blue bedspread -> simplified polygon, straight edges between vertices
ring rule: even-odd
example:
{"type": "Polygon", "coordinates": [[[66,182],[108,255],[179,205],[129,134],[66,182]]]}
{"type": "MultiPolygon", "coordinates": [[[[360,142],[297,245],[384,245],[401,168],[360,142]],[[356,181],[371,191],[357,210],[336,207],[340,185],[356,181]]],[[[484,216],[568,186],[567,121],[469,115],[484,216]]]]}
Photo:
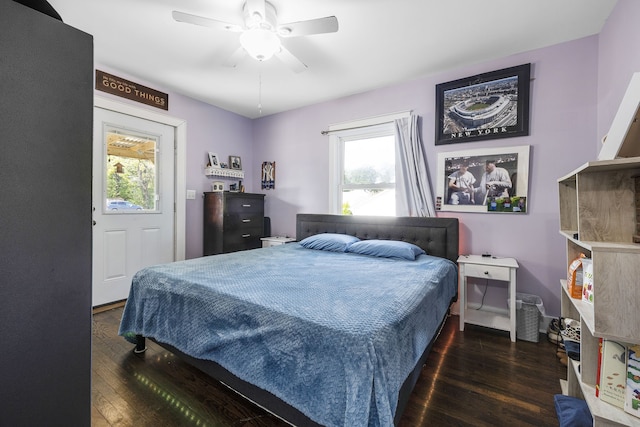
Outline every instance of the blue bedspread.
{"type": "Polygon", "coordinates": [[[267,248],[213,256],[150,267],[138,272],[134,278],[120,326],[120,335],[135,333],[167,343],[194,357],[215,361],[240,378],[269,391],[319,423],[328,426],[392,426],[400,388],[437,330],[457,289],[457,269],[455,264],[445,259],[421,255],[415,262],[306,249],[295,243],[267,248]]]}

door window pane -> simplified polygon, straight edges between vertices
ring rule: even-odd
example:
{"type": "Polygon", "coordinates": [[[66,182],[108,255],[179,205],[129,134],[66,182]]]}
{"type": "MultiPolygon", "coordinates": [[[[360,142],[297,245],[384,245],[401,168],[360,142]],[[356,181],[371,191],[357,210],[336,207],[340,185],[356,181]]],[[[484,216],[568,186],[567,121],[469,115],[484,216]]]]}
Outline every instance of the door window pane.
{"type": "Polygon", "coordinates": [[[106,183],[105,212],[114,214],[125,213],[158,212],[157,187],[157,153],[158,137],[153,135],[146,135],[116,128],[106,128],[104,138],[106,147],[105,170],[106,183]]]}

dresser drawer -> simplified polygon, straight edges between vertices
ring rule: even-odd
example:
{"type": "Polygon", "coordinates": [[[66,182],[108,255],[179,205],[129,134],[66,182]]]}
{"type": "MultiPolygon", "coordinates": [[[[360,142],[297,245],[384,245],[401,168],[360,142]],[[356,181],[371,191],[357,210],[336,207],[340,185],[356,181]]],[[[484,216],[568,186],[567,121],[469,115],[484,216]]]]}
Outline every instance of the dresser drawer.
{"type": "Polygon", "coordinates": [[[466,276],[473,277],[486,278],[494,280],[498,280],[509,281],[510,279],[509,275],[510,271],[509,267],[483,265],[473,264],[466,263],[464,273],[466,276]]]}
{"type": "Polygon", "coordinates": [[[258,198],[244,197],[241,196],[237,197],[227,197],[225,209],[228,214],[235,213],[258,213],[262,214],[264,210],[264,203],[263,198],[258,198]]]}
{"type": "Polygon", "coordinates": [[[224,218],[224,224],[223,228],[225,232],[237,230],[242,230],[250,228],[258,228],[262,230],[264,223],[264,217],[262,212],[257,213],[251,212],[242,212],[238,213],[227,213],[224,218]]]}
{"type": "Polygon", "coordinates": [[[224,253],[257,248],[261,247],[261,238],[262,236],[260,230],[252,229],[241,231],[227,232],[225,233],[223,245],[223,249],[224,253]]]}

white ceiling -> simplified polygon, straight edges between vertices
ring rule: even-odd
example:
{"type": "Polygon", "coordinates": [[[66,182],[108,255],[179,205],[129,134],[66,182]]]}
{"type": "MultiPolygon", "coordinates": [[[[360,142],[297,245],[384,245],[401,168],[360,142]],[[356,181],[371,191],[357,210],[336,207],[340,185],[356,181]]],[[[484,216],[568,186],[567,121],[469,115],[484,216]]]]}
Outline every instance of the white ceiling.
{"type": "Polygon", "coordinates": [[[239,47],[238,34],[174,21],[170,13],[175,10],[242,24],[242,0],[48,0],[65,22],[94,36],[95,61],[150,83],[155,90],[177,92],[250,118],[263,116],[374,89],[471,64],[478,63],[599,33],[617,0],[274,0],[270,0],[277,10],[278,22],[284,23],[335,15],[339,22],[339,32],[284,39],[283,44],[309,67],[305,72],[296,74],[275,57],[261,63],[247,56],[234,68],[223,66],[222,62],[239,47]],[[262,115],[257,109],[261,97],[262,115]]]}

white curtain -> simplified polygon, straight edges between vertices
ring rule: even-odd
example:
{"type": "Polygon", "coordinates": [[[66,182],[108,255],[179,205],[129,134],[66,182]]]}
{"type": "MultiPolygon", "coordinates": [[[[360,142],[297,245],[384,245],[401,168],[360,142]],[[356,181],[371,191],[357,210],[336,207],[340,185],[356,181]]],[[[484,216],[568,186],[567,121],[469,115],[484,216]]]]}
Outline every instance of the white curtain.
{"type": "Polygon", "coordinates": [[[425,155],[419,132],[417,115],[412,115],[408,117],[395,120],[395,127],[399,161],[396,167],[397,171],[396,175],[400,181],[396,183],[397,216],[432,217],[436,216],[434,203],[431,190],[425,155]]]}

